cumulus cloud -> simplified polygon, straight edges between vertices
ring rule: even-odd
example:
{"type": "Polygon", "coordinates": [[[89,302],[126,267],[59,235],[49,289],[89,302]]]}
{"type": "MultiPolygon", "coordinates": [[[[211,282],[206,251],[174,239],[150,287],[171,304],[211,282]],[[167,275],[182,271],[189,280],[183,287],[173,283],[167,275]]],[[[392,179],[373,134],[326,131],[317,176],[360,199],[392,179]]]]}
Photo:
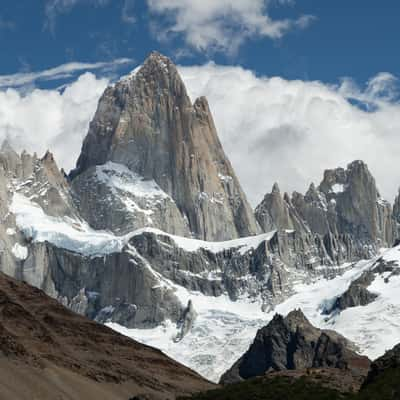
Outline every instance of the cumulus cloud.
{"type": "Polygon", "coordinates": [[[224,67],[211,64],[198,67],[180,67],[192,99],[204,94],[208,97],[222,142],[253,205],[259,202],[264,194],[270,190],[275,181],[279,182],[281,189],[290,192],[294,190],[304,192],[312,180],[319,184],[324,169],[344,166],[356,159],[364,159],[372,172],[383,195],[392,201],[400,185],[400,170],[397,166],[400,152],[400,105],[397,101],[397,79],[392,75],[385,73],[372,78],[363,90],[348,78],[334,87],[320,82],[289,81],[276,77],[271,78],[257,77],[250,71],[237,67],[224,67]]]}
{"type": "MultiPolygon", "coordinates": [[[[395,77],[387,73],[376,75],[362,89],[348,78],[335,86],[318,82],[290,81],[277,77],[259,77],[250,71],[239,67],[219,66],[211,63],[203,66],[179,67],[192,100],[204,94],[208,98],[222,143],[252,204],[256,205],[277,180],[281,189],[290,192],[294,190],[304,192],[312,181],[318,184],[321,180],[323,169],[344,166],[357,158],[366,161],[375,177],[382,194],[392,201],[400,183],[400,170],[397,166],[400,152],[400,105],[396,97],[398,81],[395,77]]],[[[98,99],[108,83],[107,79],[98,79],[88,71],[62,91],[56,90],[35,90],[24,94],[14,89],[0,90],[0,139],[8,137],[19,150],[25,148],[31,152],[36,151],[41,155],[48,148],[54,152],[59,165],[68,170],[74,166],[90,121],[95,111],[98,99]]]]}
{"type": "Polygon", "coordinates": [[[292,29],[305,29],[315,17],[307,15],[300,16],[297,20],[287,19],[274,20],[268,15],[268,10],[273,3],[281,5],[291,2],[286,0],[275,1],[265,0],[147,0],[150,11],[154,14],[164,17],[164,21],[158,23],[156,31],[159,38],[166,38],[171,35],[178,34],[183,34],[187,44],[196,50],[207,51],[214,50],[234,53],[244,41],[250,37],[267,37],[275,39],[281,38],[285,34],[292,29]]]}
{"type": "Polygon", "coordinates": [[[8,75],[0,75],[0,88],[5,87],[15,87],[27,85],[35,83],[37,81],[45,81],[63,79],[69,78],[79,71],[100,70],[104,72],[109,71],[121,66],[132,63],[132,60],[127,58],[121,58],[108,62],[87,63],[77,62],[72,62],[60,65],[60,66],[37,72],[24,72],[8,75]]]}
{"type": "Polygon", "coordinates": [[[108,83],[107,79],[102,78],[98,79],[94,74],[87,72],[79,77],[76,81],[66,87],[63,91],[55,90],[42,90],[36,89],[26,94],[22,94],[15,89],[0,90],[0,140],[7,138],[18,151],[25,149],[32,153],[36,152],[41,156],[48,148],[54,153],[59,166],[69,170],[74,166],[81,147],[83,138],[87,133],[89,122],[95,111],[98,100],[108,83]]]}

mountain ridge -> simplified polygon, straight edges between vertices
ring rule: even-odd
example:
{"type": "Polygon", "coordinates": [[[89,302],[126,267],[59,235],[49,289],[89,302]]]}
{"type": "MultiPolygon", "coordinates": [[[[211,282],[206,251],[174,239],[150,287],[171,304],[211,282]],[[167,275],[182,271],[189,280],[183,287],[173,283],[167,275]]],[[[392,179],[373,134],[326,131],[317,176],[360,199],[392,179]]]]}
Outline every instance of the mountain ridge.
{"type": "MultiPolygon", "coordinates": [[[[85,173],[89,168],[110,161],[124,165],[132,171],[145,179],[153,179],[175,202],[194,237],[211,241],[226,240],[258,233],[259,228],[249,204],[230,163],[221,146],[207,100],[202,96],[192,103],[187,94],[185,86],[175,66],[170,59],[154,51],[133,75],[107,88],[99,103],[98,109],[83,144],[77,167],[70,175],[78,195],[85,196],[78,188],[85,184],[85,173]]],[[[163,226],[155,226],[171,233],[171,226],[167,224],[163,226]]],[[[137,225],[130,228],[136,229],[144,226],[137,225]]],[[[97,199],[92,199],[95,207],[97,199]]]]}

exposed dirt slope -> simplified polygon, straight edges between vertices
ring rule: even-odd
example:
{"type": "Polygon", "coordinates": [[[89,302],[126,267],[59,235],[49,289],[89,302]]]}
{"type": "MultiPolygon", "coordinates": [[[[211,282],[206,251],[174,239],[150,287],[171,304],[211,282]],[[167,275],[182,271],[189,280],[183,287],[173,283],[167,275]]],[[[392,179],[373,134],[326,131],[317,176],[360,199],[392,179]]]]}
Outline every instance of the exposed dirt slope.
{"type": "Polygon", "coordinates": [[[208,389],[214,387],[194,372],[172,360],[159,351],[136,342],[117,333],[106,327],[73,313],[46,295],[41,291],[26,284],[0,274],[0,399],[39,399],[43,400],[50,399],[128,399],[137,395],[149,395],[151,399],[168,399],[181,395],[208,389]]]}

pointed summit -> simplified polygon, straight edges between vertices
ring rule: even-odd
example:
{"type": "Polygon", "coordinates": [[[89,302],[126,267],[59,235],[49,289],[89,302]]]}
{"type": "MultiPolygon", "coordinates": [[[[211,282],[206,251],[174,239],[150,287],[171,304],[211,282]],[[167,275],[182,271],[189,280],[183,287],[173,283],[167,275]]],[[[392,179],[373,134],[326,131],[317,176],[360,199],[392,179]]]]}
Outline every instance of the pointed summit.
{"type": "Polygon", "coordinates": [[[291,312],[285,317],[276,313],[268,325],[258,330],[257,335],[247,351],[221,378],[221,384],[232,383],[279,371],[296,370],[300,371],[312,368],[334,368],[346,371],[354,370],[357,376],[368,374],[370,363],[367,357],[361,356],[354,352],[352,343],[339,334],[333,331],[318,329],[311,324],[300,309],[291,312]]]}
{"type": "Polygon", "coordinates": [[[188,221],[190,229],[194,236],[206,240],[224,240],[258,233],[258,227],[253,214],[229,161],[224,152],[218,137],[208,103],[205,98],[197,99],[193,104],[188,95],[184,84],[173,62],[161,54],[152,52],[131,80],[118,82],[113,86],[107,88],[99,103],[98,109],[85,139],[76,169],[71,175],[74,181],[87,170],[110,161],[122,165],[146,180],[154,180],[165,193],[173,199],[180,211],[182,219],[188,221]]]}
{"type": "Polygon", "coordinates": [[[277,194],[279,193],[280,195],[280,190],[279,186],[277,182],[275,182],[272,188],[272,193],[277,193],[277,194]]]}

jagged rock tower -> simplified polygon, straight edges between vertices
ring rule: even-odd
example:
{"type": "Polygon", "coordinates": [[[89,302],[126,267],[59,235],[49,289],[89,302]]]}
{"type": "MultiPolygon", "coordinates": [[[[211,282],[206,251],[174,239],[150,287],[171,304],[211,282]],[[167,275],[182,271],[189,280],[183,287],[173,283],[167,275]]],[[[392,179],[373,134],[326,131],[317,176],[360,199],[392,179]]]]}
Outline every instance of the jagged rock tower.
{"type": "MultiPolygon", "coordinates": [[[[109,228],[97,220],[108,221],[113,220],[106,215],[99,217],[93,214],[99,200],[94,196],[89,200],[83,188],[96,167],[109,162],[121,164],[143,180],[153,180],[173,201],[179,211],[180,220],[168,205],[168,211],[159,213],[173,215],[168,221],[152,220],[152,226],[174,233],[189,235],[212,241],[225,240],[254,234],[259,231],[258,225],[230,163],[221,146],[207,101],[203,96],[192,103],[175,65],[167,58],[154,51],[140,69],[107,89],[100,100],[96,114],[91,124],[75,169],[70,175],[79,198],[85,197],[86,210],[81,210],[86,218],[97,228],[109,228]]],[[[148,222],[136,219],[125,229],[140,228],[148,222]]],[[[149,212],[155,212],[152,205],[149,212]]],[[[104,210],[103,215],[111,211],[104,210]]]]}
{"type": "Polygon", "coordinates": [[[282,197],[276,184],[271,193],[266,194],[262,202],[257,206],[255,214],[260,225],[265,232],[274,229],[293,229],[299,233],[301,237],[309,237],[310,233],[315,237],[317,246],[324,257],[326,252],[334,263],[341,263],[345,261],[356,261],[361,258],[370,258],[382,247],[389,247],[394,244],[398,236],[398,227],[396,223],[396,215],[400,215],[400,200],[396,200],[393,212],[390,204],[381,198],[374,179],[365,163],[361,161],[354,161],[345,168],[338,168],[325,171],[321,184],[317,187],[312,183],[305,195],[294,192],[291,198],[286,194],[282,197]]]}

